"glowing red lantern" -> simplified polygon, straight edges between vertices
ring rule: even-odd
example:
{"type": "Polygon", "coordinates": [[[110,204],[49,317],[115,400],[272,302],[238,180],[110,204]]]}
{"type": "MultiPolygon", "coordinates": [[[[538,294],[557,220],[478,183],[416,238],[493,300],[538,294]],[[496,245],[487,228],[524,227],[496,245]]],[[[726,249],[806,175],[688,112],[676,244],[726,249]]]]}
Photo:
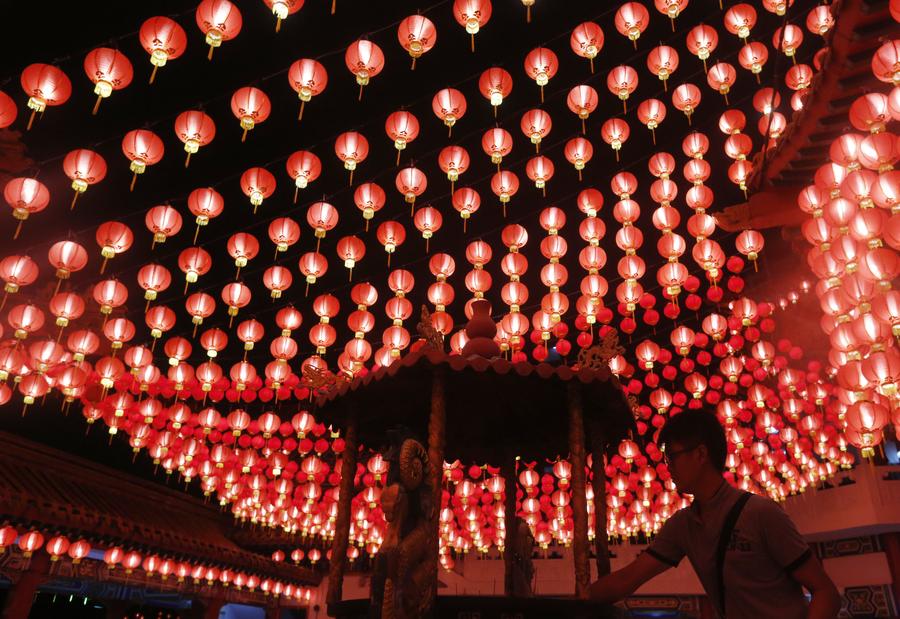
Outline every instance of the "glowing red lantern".
{"type": "Polygon", "coordinates": [[[396,163],[399,164],[400,156],[401,151],[405,149],[408,143],[416,139],[419,132],[419,123],[416,117],[410,112],[401,110],[393,113],[388,116],[385,125],[385,130],[387,134],[394,142],[394,146],[397,151],[397,158],[396,163]]]}
{"type": "Polygon", "coordinates": [[[327,72],[323,65],[316,60],[304,58],[296,61],[291,65],[288,71],[288,79],[291,86],[298,94],[301,104],[298,120],[302,120],[305,103],[309,102],[312,98],[324,91],[328,80],[327,72]]]}
{"type": "Polygon", "coordinates": [[[71,95],[71,82],[63,71],[54,66],[40,63],[28,65],[22,72],[20,82],[24,92],[29,96],[27,107],[32,110],[26,130],[30,130],[36,112],[43,113],[47,106],[63,105],[71,95]]]}
{"type": "Polygon", "coordinates": [[[365,183],[356,188],[354,195],[354,202],[358,208],[362,213],[366,223],[366,231],[368,231],[369,221],[373,218],[375,213],[383,207],[386,201],[386,195],[383,189],[377,183],[365,183]]]}
{"type": "Polygon", "coordinates": [[[184,149],[187,154],[185,162],[185,168],[189,165],[191,155],[198,152],[199,148],[210,143],[215,135],[215,124],[211,117],[199,110],[184,111],[175,119],[175,132],[180,141],[184,142],[184,149]]]}
{"type": "Polygon", "coordinates": [[[686,45],[691,53],[697,56],[704,63],[704,71],[707,71],[706,61],[717,47],[718,41],[718,35],[714,28],[705,24],[701,24],[691,29],[686,38],[686,45]]]}
{"type": "Polygon", "coordinates": [[[616,12],[614,22],[618,32],[632,41],[636,50],[636,43],[641,34],[648,27],[650,15],[646,8],[641,4],[637,2],[625,2],[616,12]]]}
{"type": "Polygon", "coordinates": [[[638,87],[638,74],[632,67],[625,65],[620,65],[610,70],[607,79],[607,86],[610,92],[618,97],[623,103],[623,112],[627,112],[627,101],[630,95],[638,87]]]}
{"type": "Polygon", "coordinates": [[[304,0],[264,0],[265,4],[269,7],[276,19],[275,33],[280,32],[281,22],[290,15],[299,11],[304,6],[304,0]]]}
{"type": "Polygon", "coordinates": [[[350,184],[352,185],[353,174],[358,164],[365,160],[368,155],[369,149],[369,145],[367,139],[360,132],[346,132],[339,135],[335,142],[335,152],[339,159],[343,160],[344,168],[350,171],[350,184]]]}
{"type": "Polygon", "coordinates": [[[579,180],[582,180],[582,172],[587,162],[593,157],[593,148],[591,144],[587,139],[581,137],[577,137],[569,140],[566,145],[565,150],[565,157],[575,168],[578,172],[579,180]]]}
{"type": "Polygon", "coordinates": [[[421,15],[412,15],[402,20],[399,25],[397,34],[399,42],[407,51],[412,59],[412,70],[415,69],[416,60],[429,51],[436,44],[436,28],[432,21],[421,15]]]}
{"type": "Polygon", "coordinates": [[[182,218],[179,212],[174,208],[168,205],[159,205],[148,209],[145,219],[145,225],[153,234],[153,242],[150,250],[154,248],[156,243],[164,243],[166,239],[176,234],[182,228],[182,218]]]}
{"type": "Polygon", "coordinates": [[[512,151],[513,142],[512,137],[509,132],[501,128],[493,128],[485,132],[482,139],[482,147],[485,153],[490,156],[491,162],[497,165],[499,172],[499,166],[504,156],[508,155],[512,151]]]}
{"type": "Polygon", "coordinates": [[[270,197],[273,193],[276,187],[276,180],[274,176],[264,168],[258,167],[248,168],[241,176],[240,181],[241,189],[245,195],[249,197],[252,206],[254,215],[259,205],[263,203],[264,199],[270,197]]]}
{"type": "Polygon", "coordinates": [[[598,24],[589,21],[578,25],[572,32],[570,39],[570,46],[576,55],[589,59],[591,73],[594,73],[594,68],[593,61],[602,49],[604,42],[604,36],[602,28],[598,24]]]}
{"type": "Polygon", "coordinates": [[[159,68],[165,66],[168,60],[174,60],[184,53],[187,42],[187,36],[183,28],[176,21],[164,16],[157,16],[147,19],[142,25],[139,32],[141,44],[150,57],[150,62],[153,67],[149,81],[152,85],[159,68]]]}
{"type": "Polygon", "coordinates": [[[452,128],[457,121],[462,118],[466,111],[467,106],[465,97],[460,91],[452,88],[444,88],[436,93],[432,100],[432,109],[436,116],[443,121],[448,128],[448,136],[452,133],[452,128]]]}
{"type": "Polygon", "coordinates": [[[361,239],[355,236],[348,236],[340,239],[337,244],[336,249],[339,258],[343,261],[344,267],[349,270],[349,279],[352,280],[352,271],[358,261],[359,261],[365,256],[365,244],[361,239]]]}
{"type": "Polygon", "coordinates": [[[677,68],[679,60],[678,55],[675,49],[666,45],[661,45],[656,47],[649,53],[646,61],[648,69],[662,81],[664,85],[664,90],[667,90],[667,81],[677,68]]]}
{"type": "Polygon", "coordinates": [[[316,155],[309,151],[300,150],[293,153],[288,158],[286,165],[287,171],[289,175],[295,181],[294,203],[296,203],[299,190],[307,187],[309,183],[315,180],[320,176],[322,167],[321,161],[316,155]]]}
{"type": "Polygon", "coordinates": [[[151,131],[144,129],[128,131],[122,141],[122,148],[123,152],[130,162],[130,170],[134,173],[129,190],[133,190],[137,176],[144,173],[147,167],[158,163],[164,155],[164,144],[160,137],[151,131]]]}
{"type": "Polygon", "coordinates": [[[239,119],[240,125],[243,130],[241,141],[245,141],[248,131],[253,129],[257,124],[265,121],[271,113],[271,104],[267,95],[260,89],[253,87],[244,87],[236,90],[231,99],[231,110],[235,117],[239,119]]]}
{"type": "Polygon", "coordinates": [[[188,207],[192,214],[195,215],[197,227],[195,231],[193,242],[196,243],[200,227],[208,224],[211,219],[220,215],[224,208],[224,199],[218,192],[211,188],[200,188],[192,191],[189,195],[187,201],[188,207]]]}
{"type": "Polygon", "coordinates": [[[555,75],[558,69],[558,59],[555,53],[548,48],[541,47],[537,47],[527,54],[524,63],[525,71],[528,76],[535,81],[540,88],[541,98],[542,103],[544,100],[543,89],[555,75]]]}
{"type": "Polygon", "coordinates": [[[425,174],[417,168],[411,166],[401,170],[396,176],[395,181],[395,185],[398,191],[404,195],[404,200],[411,205],[411,215],[413,211],[416,198],[424,193],[427,187],[427,178],[425,174]]]}
{"type": "Polygon", "coordinates": [[[65,173],[72,181],[71,187],[75,192],[70,206],[72,210],[80,193],[84,193],[89,186],[100,182],[105,178],[107,171],[107,165],[102,156],[92,150],[84,149],[76,149],[68,153],[63,161],[63,168],[65,173]]]}
{"type": "Polygon", "coordinates": [[[511,171],[502,170],[493,175],[491,181],[491,189],[500,200],[504,218],[506,215],[506,205],[514,194],[518,191],[519,185],[518,177],[511,171]]]}
{"type": "Polygon", "coordinates": [[[12,239],[17,239],[24,222],[31,214],[42,211],[49,205],[50,193],[47,187],[42,183],[33,178],[17,177],[7,182],[4,188],[4,199],[13,210],[12,215],[19,222],[12,239]]]}
{"type": "Polygon", "coordinates": [[[491,16],[492,10],[491,0],[454,0],[453,13],[457,22],[465,28],[466,32],[470,34],[471,40],[471,51],[475,52],[474,35],[487,23],[491,16]]]}
{"type": "Polygon", "coordinates": [[[484,71],[479,80],[479,90],[483,96],[489,100],[493,108],[495,117],[497,114],[497,108],[502,104],[504,97],[508,96],[511,92],[513,83],[511,75],[505,70],[499,67],[493,67],[484,71]]]}
{"type": "Polygon", "coordinates": [[[109,97],[114,90],[120,90],[126,87],[131,83],[133,76],[133,67],[125,55],[115,49],[100,47],[88,53],[84,61],[84,69],[89,79],[95,84],[94,93],[99,95],[91,114],[97,114],[101,100],[109,97]]]}
{"type": "Polygon", "coordinates": [[[597,107],[599,100],[598,94],[594,88],[586,85],[580,85],[574,87],[569,93],[567,99],[567,104],[570,110],[577,115],[582,122],[582,134],[586,133],[585,122],[588,117],[597,107]]]}
{"type": "Polygon", "coordinates": [[[364,86],[368,85],[371,78],[376,76],[383,69],[385,60],[382,50],[373,42],[366,40],[358,40],[347,47],[345,54],[345,63],[347,67],[355,76],[360,87],[359,94],[359,100],[361,100],[364,86]]]}
{"type": "Polygon", "coordinates": [[[228,0],[202,0],[195,12],[196,23],[205,36],[205,41],[209,46],[208,60],[212,59],[215,48],[220,47],[223,42],[235,38],[240,32],[242,25],[242,16],[237,6],[228,0]]]}

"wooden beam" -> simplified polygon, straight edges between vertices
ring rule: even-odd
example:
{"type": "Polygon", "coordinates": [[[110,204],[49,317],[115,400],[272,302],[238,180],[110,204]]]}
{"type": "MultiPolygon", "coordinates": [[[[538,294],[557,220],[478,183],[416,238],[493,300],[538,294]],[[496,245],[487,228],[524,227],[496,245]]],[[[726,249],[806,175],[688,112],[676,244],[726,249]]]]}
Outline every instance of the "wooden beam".
{"type": "Polygon", "coordinates": [[[573,547],[575,582],[575,596],[581,599],[587,599],[590,576],[588,552],[588,522],[585,471],[585,440],[581,384],[574,378],[567,383],[570,461],[572,467],[571,500],[574,529],[573,540],[573,547]]]}
{"type": "Polygon", "coordinates": [[[341,461],[341,480],[339,488],[338,509],[335,524],[335,533],[332,545],[328,584],[327,601],[328,606],[341,602],[344,571],[349,540],[351,512],[351,503],[354,492],[354,481],[357,465],[358,444],[357,435],[357,420],[355,412],[351,409],[346,422],[345,445],[341,461]]]}

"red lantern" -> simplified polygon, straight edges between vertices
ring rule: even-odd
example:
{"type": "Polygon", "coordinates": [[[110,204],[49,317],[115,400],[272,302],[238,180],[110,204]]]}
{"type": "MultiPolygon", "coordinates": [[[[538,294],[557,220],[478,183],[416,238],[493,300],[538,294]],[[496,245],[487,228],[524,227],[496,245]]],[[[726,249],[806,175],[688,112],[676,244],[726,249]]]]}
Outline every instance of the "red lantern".
{"type": "Polygon", "coordinates": [[[505,70],[499,67],[493,67],[484,71],[479,80],[479,90],[483,96],[489,100],[493,108],[495,118],[497,114],[497,109],[502,103],[504,98],[508,96],[511,92],[513,83],[511,75],[505,70]]]}
{"type": "Polygon", "coordinates": [[[483,135],[482,142],[482,146],[485,153],[490,156],[491,162],[497,165],[499,172],[499,166],[504,156],[508,155],[512,151],[513,142],[512,137],[509,132],[501,128],[494,128],[489,130],[483,135]]]}
{"type": "Polygon", "coordinates": [[[728,98],[727,96],[736,80],[736,72],[733,66],[729,63],[719,62],[712,66],[707,73],[707,81],[710,87],[716,90],[724,96],[726,106],[728,104],[728,98]]]}
{"type": "Polygon", "coordinates": [[[625,65],[620,65],[610,70],[607,79],[607,86],[610,92],[618,97],[623,103],[623,112],[627,112],[627,100],[632,92],[637,88],[638,82],[638,74],[632,67],[625,65]]]}
{"type": "Polygon", "coordinates": [[[740,3],[732,6],[725,12],[724,19],[724,23],[726,30],[742,39],[746,40],[749,36],[751,30],[756,23],[757,19],[757,15],[755,10],[752,5],[745,3],[740,3]]]}
{"type": "Polygon", "coordinates": [[[95,84],[94,93],[98,95],[92,114],[97,114],[101,100],[110,96],[114,90],[120,90],[128,86],[133,78],[133,67],[125,55],[114,49],[101,47],[93,50],[87,54],[84,63],[84,69],[89,79],[95,84]]]}
{"type": "Polygon", "coordinates": [[[289,175],[295,181],[294,203],[296,203],[299,190],[307,187],[309,183],[315,180],[320,176],[322,167],[321,161],[316,155],[309,151],[300,150],[293,153],[288,159],[286,163],[287,171],[289,175]]]}
{"type": "Polygon", "coordinates": [[[198,152],[199,148],[210,143],[215,135],[215,125],[211,117],[199,110],[181,112],[175,121],[175,132],[180,141],[184,142],[184,149],[187,154],[185,162],[185,168],[189,165],[191,155],[198,152]]]}
{"type": "Polygon", "coordinates": [[[395,221],[388,221],[383,223],[377,228],[376,235],[378,242],[383,245],[385,250],[388,254],[388,267],[390,264],[390,255],[395,252],[396,248],[404,242],[406,235],[404,227],[399,223],[395,221]]]}
{"type": "Polygon", "coordinates": [[[417,168],[411,166],[401,170],[396,176],[395,181],[395,185],[398,191],[404,195],[404,200],[411,205],[411,215],[413,212],[416,197],[423,194],[427,187],[427,178],[425,174],[417,168]]]}
{"type": "Polygon", "coordinates": [[[705,24],[701,24],[691,29],[686,38],[686,45],[691,53],[697,56],[704,64],[704,71],[706,71],[706,61],[717,47],[718,41],[718,35],[714,28],[705,24]]]}
{"type": "Polygon", "coordinates": [[[664,119],[666,114],[666,108],[664,103],[656,99],[649,99],[644,101],[638,106],[637,113],[640,122],[646,126],[651,131],[653,144],[656,145],[655,134],[655,130],[661,123],[664,119]]]}
{"type": "Polygon", "coordinates": [[[701,94],[699,89],[694,84],[686,83],[678,86],[674,91],[672,97],[673,106],[687,115],[688,123],[691,124],[691,117],[701,101],[701,94]]]}
{"type": "Polygon", "coordinates": [[[615,15],[615,25],[618,32],[632,41],[636,50],[636,43],[641,34],[648,27],[650,15],[646,8],[641,4],[637,2],[627,2],[620,6],[615,15]]]}
{"type": "Polygon", "coordinates": [[[336,249],[339,258],[343,261],[344,267],[349,270],[349,279],[352,280],[352,271],[358,261],[359,261],[365,256],[365,245],[363,241],[355,236],[348,236],[340,239],[337,244],[336,249]]]}
{"type": "Polygon", "coordinates": [[[352,185],[353,174],[358,164],[365,160],[368,155],[369,149],[369,145],[367,140],[360,132],[346,132],[339,135],[335,142],[335,152],[339,159],[343,160],[344,168],[350,171],[350,185],[352,185]]]}
{"type": "Polygon", "coordinates": [[[738,58],[739,62],[743,68],[751,71],[755,75],[758,84],[760,79],[759,76],[765,63],[768,58],[768,50],[765,45],[759,42],[752,42],[743,46],[739,53],[738,58]]]}
{"type": "Polygon", "coordinates": [[[667,81],[677,68],[679,60],[676,50],[669,46],[661,45],[656,47],[649,53],[646,61],[648,69],[662,81],[664,85],[664,90],[667,90],[667,81]]]}
{"type": "Polygon", "coordinates": [[[459,212],[464,224],[464,233],[466,229],[466,224],[469,217],[480,208],[480,196],[477,191],[471,188],[460,188],[455,191],[452,196],[452,203],[455,209],[459,212]]]}
{"type": "Polygon", "coordinates": [[[521,129],[525,136],[530,138],[531,142],[535,145],[535,152],[539,152],[539,147],[541,140],[549,134],[552,127],[552,121],[550,115],[542,109],[532,109],[523,114],[520,124],[521,129]]]}
{"type": "Polygon", "coordinates": [[[574,87],[569,93],[567,99],[567,104],[570,110],[577,115],[582,122],[582,134],[586,134],[585,122],[588,117],[597,107],[599,100],[598,94],[594,88],[586,85],[580,85],[574,87]]]}
{"type": "Polygon", "coordinates": [[[589,59],[591,73],[594,73],[594,68],[593,61],[602,49],[604,42],[604,36],[602,28],[598,24],[589,21],[578,25],[572,32],[570,39],[570,45],[574,53],[579,56],[589,59]]]}
{"type": "Polygon", "coordinates": [[[474,35],[487,23],[491,16],[492,10],[491,0],[454,0],[453,12],[455,20],[470,34],[471,40],[471,51],[475,52],[474,39],[474,35]]]}
{"type": "Polygon", "coordinates": [[[339,220],[339,215],[337,209],[329,203],[320,201],[312,204],[307,211],[307,221],[314,231],[314,235],[317,240],[316,252],[318,252],[321,240],[325,236],[327,232],[335,227],[339,220]]]}
{"type": "Polygon", "coordinates": [[[517,176],[512,171],[499,171],[492,176],[491,183],[491,189],[500,200],[504,218],[506,215],[506,205],[514,194],[518,191],[519,185],[519,181],[517,176]]]}
{"type": "Polygon", "coordinates": [[[526,174],[535,184],[536,188],[541,189],[546,196],[546,184],[552,177],[554,173],[554,167],[552,161],[548,158],[540,155],[530,159],[526,165],[526,174]]]}
{"type": "Polygon", "coordinates": [[[623,119],[614,118],[605,121],[601,129],[601,135],[604,141],[611,146],[615,153],[617,162],[619,159],[619,152],[623,145],[630,135],[630,129],[627,123],[623,119]]]}
{"type": "Polygon", "coordinates": [[[79,194],[85,192],[89,186],[100,182],[105,178],[107,170],[106,163],[102,156],[92,150],[84,149],[76,149],[68,153],[63,161],[63,168],[65,173],[72,181],[71,186],[75,193],[69,209],[73,209],[79,194]]]}
{"type": "Polygon", "coordinates": [[[364,86],[368,84],[371,78],[376,76],[383,68],[385,60],[382,50],[373,42],[366,40],[359,40],[348,46],[345,55],[345,63],[347,67],[355,76],[360,87],[359,94],[359,100],[361,100],[364,86]]]}
{"type": "Polygon", "coordinates": [[[63,105],[71,95],[71,82],[63,71],[54,66],[40,63],[30,65],[23,70],[20,81],[25,94],[29,96],[27,107],[32,110],[26,130],[30,130],[36,112],[43,113],[47,106],[63,105]]]}
{"type": "Polygon", "coordinates": [[[179,212],[169,205],[160,205],[148,209],[145,219],[145,226],[154,234],[151,250],[154,248],[156,243],[164,243],[166,239],[176,234],[182,228],[182,218],[179,212]]]}
{"type": "Polygon", "coordinates": [[[243,192],[249,198],[255,214],[259,205],[263,203],[264,199],[270,197],[273,193],[276,187],[276,180],[274,176],[264,168],[258,167],[254,167],[246,170],[242,175],[240,181],[240,185],[243,192]]]}
{"type": "Polygon", "coordinates": [[[369,222],[373,217],[375,213],[383,207],[386,201],[386,195],[383,189],[377,183],[365,183],[356,188],[354,195],[354,202],[359,210],[361,211],[366,222],[366,231],[368,231],[369,222]]]}
{"type": "Polygon", "coordinates": [[[137,274],[137,281],[140,287],[145,290],[144,298],[147,302],[147,307],[149,307],[149,303],[157,298],[158,293],[163,291],[168,288],[171,282],[171,275],[168,269],[163,266],[156,264],[149,264],[142,267],[137,274]]]}
{"type": "Polygon", "coordinates": [[[267,268],[263,275],[263,283],[266,288],[270,290],[270,295],[272,299],[277,299],[281,297],[282,293],[292,285],[293,279],[291,272],[286,268],[278,265],[267,268]]]}
{"type": "Polygon", "coordinates": [[[189,195],[187,201],[188,207],[192,214],[195,215],[197,227],[195,231],[193,242],[196,243],[200,227],[208,224],[210,219],[214,218],[220,215],[224,208],[224,199],[218,192],[211,188],[200,188],[192,191],[189,195]]]}
{"type": "Polygon", "coordinates": [[[17,116],[17,108],[14,100],[8,95],[0,90],[0,129],[9,127],[15,120],[17,116]]]}
{"type": "Polygon", "coordinates": [[[416,60],[429,51],[436,44],[436,28],[432,21],[421,15],[412,15],[402,20],[398,27],[398,39],[400,43],[412,58],[412,70],[415,69],[416,60]]]}
{"type": "Polygon", "coordinates": [[[469,168],[470,159],[468,153],[465,148],[458,146],[449,146],[442,149],[439,154],[438,161],[440,169],[447,174],[448,179],[451,183],[451,191],[453,191],[453,185],[458,179],[460,174],[464,173],[469,168]]]}
{"type": "Polygon", "coordinates": [[[432,101],[432,108],[436,116],[443,121],[448,128],[448,136],[451,135],[452,128],[457,121],[462,118],[466,111],[467,106],[465,97],[460,91],[452,88],[444,88],[436,93],[432,101]]]}
{"type": "Polygon", "coordinates": [[[575,168],[578,172],[579,180],[582,180],[582,172],[587,162],[593,157],[593,148],[591,144],[587,139],[581,137],[577,137],[569,140],[566,145],[565,150],[565,157],[575,168]]]}
{"type": "Polygon", "coordinates": [[[4,198],[9,206],[13,209],[13,217],[19,221],[13,239],[18,238],[23,223],[31,214],[42,211],[49,205],[50,195],[48,188],[42,183],[32,178],[19,177],[8,181],[4,188],[4,198]]]}
{"type": "MultiPolygon", "coordinates": [[[[0,277],[5,281],[3,301],[0,304],[0,310],[5,304],[8,293],[16,293],[22,286],[26,286],[32,284],[36,280],[39,273],[38,265],[28,256],[9,255],[0,260],[0,277]]],[[[85,254],[85,262],[86,260],[86,252],[82,249],[85,254]]]]}
{"type": "Polygon", "coordinates": [[[287,217],[272,219],[268,228],[268,233],[270,239],[276,247],[275,259],[277,259],[278,252],[286,252],[288,248],[298,242],[300,238],[301,231],[299,224],[291,218],[287,217]]]}
{"type": "Polygon", "coordinates": [[[524,64],[526,74],[540,87],[541,99],[542,104],[544,100],[543,89],[555,75],[559,66],[558,59],[555,53],[548,48],[538,47],[528,53],[525,59],[524,64]]]}
{"type": "Polygon", "coordinates": [[[202,0],[198,6],[195,13],[196,24],[205,35],[205,41],[209,46],[208,60],[212,59],[215,48],[220,47],[223,42],[235,38],[240,32],[242,25],[242,16],[237,6],[228,0],[202,0]]]}
{"type": "Polygon", "coordinates": [[[173,60],[177,58],[184,52],[187,42],[187,36],[183,28],[176,22],[168,17],[158,16],[147,19],[142,25],[138,34],[142,45],[150,57],[150,62],[153,67],[149,81],[151,85],[155,78],[158,68],[165,66],[168,60],[173,60]]]}
{"type": "Polygon", "coordinates": [[[248,131],[253,129],[256,124],[264,122],[269,116],[271,112],[271,104],[267,95],[260,89],[253,87],[244,87],[236,90],[231,99],[231,110],[235,117],[239,119],[240,125],[243,130],[241,141],[245,141],[248,131]]]}
{"type": "Polygon", "coordinates": [[[385,125],[385,130],[387,134],[394,142],[394,146],[397,151],[397,157],[396,162],[399,166],[400,155],[401,151],[405,149],[408,143],[416,139],[419,132],[419,123],[416,117],[410,112],[400,110],[393,113],[388,116],[385,125]]]}
{"type": "Polygon", "coordinates": [[[327,72],[323,65],[316,60],[304,58],[296,61],[291,65],[288,71],[288,79],[291,86],[298,94],[301,104],[298,120],[302,120],[305,103],[309,102],[312,98],[324,91],[328,80],[327,72]]]}
{"type": "Polygon", "coordinates": [[[128,131],[122,141],[122,148],[123,152],[130,162],[130,170],[134,173],[130,188],[132,192],[138,175],[144,173],[147,167],[158,163],[164,155],[164,144],[160,137],[151,131],[143,129],[128,131]]]}
{"type": "Polygon", "coordinates": [[[265,4],[270,7],[274,16],[276,17],[275,33],[280,32],[281,22],[289,16],[299,11],[304,6],[304,0],[264,0],[265,4]]]}

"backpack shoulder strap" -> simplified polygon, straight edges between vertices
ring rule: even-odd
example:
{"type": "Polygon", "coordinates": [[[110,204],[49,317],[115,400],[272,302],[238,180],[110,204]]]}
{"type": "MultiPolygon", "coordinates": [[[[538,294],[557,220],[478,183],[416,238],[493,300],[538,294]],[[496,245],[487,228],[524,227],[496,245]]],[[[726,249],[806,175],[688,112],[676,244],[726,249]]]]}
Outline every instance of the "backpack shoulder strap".
{"type": "Polygon", "coordinates": [[[744,507],[752,495],[752,493],[744,492],[731,508],[726,517],[721,531],[719,536],[716,554],[716,564],[717,582],[719,613],[721,617],[725,617],[725,599],[724,566],[726,552],[735,527],[738,519],[744,507]]]}

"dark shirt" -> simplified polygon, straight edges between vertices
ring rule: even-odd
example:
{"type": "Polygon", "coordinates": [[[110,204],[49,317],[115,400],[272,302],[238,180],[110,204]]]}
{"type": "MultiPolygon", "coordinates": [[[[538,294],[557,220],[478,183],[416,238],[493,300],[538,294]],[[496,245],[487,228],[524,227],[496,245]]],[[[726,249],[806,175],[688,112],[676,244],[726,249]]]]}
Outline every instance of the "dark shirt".
{"type": "MultiPolygon", "coordinates": [[[[811,551],[782,507],[770,499],[754,495],[748,501],[738,519],[726,551],[724,566],[725,606],[727,619],[777,617],[781,619],[801,619],[806,616],[807,604],[801,585],[789,575],[810,557],[811,551]]],[[[701,520],[696,504],[678,511],[664,525],[647,550],[652,557],[674,567],[687,556],[711,600],[719,609],[716,563],[716,553],[719,535],[729,510],[743,493],[725,482],[704,507],[701,520]]]]}

